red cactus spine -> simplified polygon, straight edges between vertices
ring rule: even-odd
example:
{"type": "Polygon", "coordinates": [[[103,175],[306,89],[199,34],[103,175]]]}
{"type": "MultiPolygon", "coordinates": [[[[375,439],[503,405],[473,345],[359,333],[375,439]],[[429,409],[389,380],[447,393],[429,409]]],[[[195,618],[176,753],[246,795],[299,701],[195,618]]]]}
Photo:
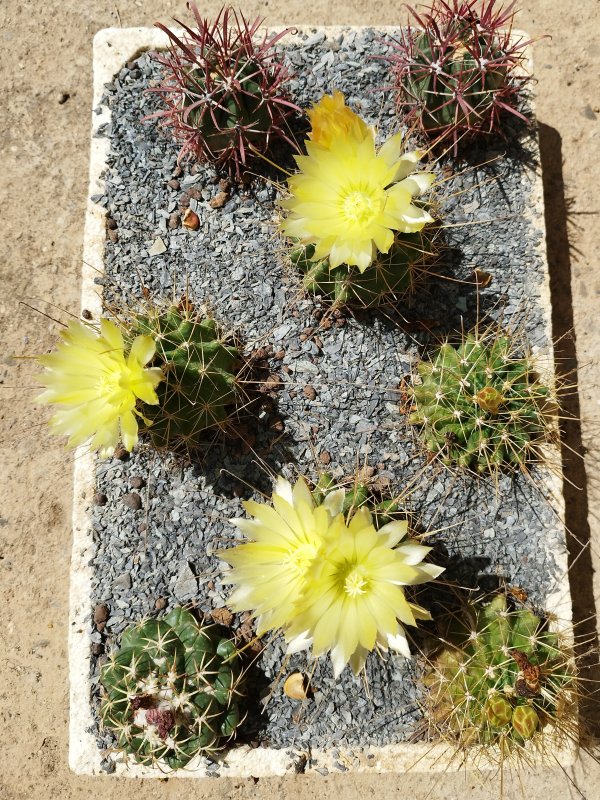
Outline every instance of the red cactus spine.
{"type": "Polygon", "coordinates": [[[163,67],[163,82],[149,91],[160,93],[167,108],[149,116],[159,119],[163,127],[171,129],[174,136],[182,145],[178,160],[192,157],[226,170],[238,180],[254,155],[266,153],[275,140],[281,139],[294,146],[287,124],[289,117],[300,110],[288,97],[283,87],[291,75],[276,53],[275,46],[291,29],[254,41],[262,21],[259,17],[250,23],[242,13],[224,6],[213,22],[203,19],[195,5],[189,3],[196,25],[194,29],[177,20],[185,33],[180,37],[160,23],[155,24],[168,35],[171,45],[167,55],[156,54],[156,59],[163,67]]]}
{"type": "Polygon", "coordinates": [[[418,27],[408,26],[392,44],[393,52],[388,58],[395,70],[395,87],[398,93],[398,104],[404,111],[409,122],[416,122],[427,135],[444,140],[451,135],[455,144],[465,136],[501,132],[500,117],[505,111],[527,122],[526,116],[518,109],[519,94],[529,77],[516,74],[524,59],[524,50],[530,42],[513,34],[512,28],[515,12],[513,2],[505,9],[497,7],[496,0],[435,0],[424,14],[408,8],[418,27]]]}

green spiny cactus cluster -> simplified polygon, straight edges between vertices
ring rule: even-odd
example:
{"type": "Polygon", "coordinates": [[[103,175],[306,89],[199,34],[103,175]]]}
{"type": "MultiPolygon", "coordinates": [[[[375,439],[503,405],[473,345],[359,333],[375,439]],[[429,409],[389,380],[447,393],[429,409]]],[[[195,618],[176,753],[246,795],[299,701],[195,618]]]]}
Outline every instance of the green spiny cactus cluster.
{"type": "Polygon", "coordinates": [[[335,304],[368,308],[405,297],[413,292],[415,283],[419,276],[426,271],[426,266],[432,255],[432,242],[421,233],[398,235],[390,251],[386,254],[380,253],[372,264],[362,273],[356,266],[350,267],[343,264],[331,270],[328,259],[313,261],[315,245],[295,246],[290,253],[291,262],[303,275],[303,285],[306,291],[323,296],[335,304]]]}
{"type": "Polygon", "coordinates": [[[540,445],[552,439],[551,413],[553,406],[552,392],[539,381],[532,358],[518,356],[512,336],[488,334],[467,334],[457,349],[447,343],[441,346],[430,360],[419,363],[417,368],[421,383],[415,382],[409,393],[415,404],[408,422],[420,426],[426,449],[442,458],[443,462],[473,469],[479,472],[496,471],[503,467],[522,468],[530,461],[540,456],[540,445]]]}
{"type": "Polygon", "coordinates": [[[159,405],[144,405],[142,411],[148,433],[154,446],[160,449],[179,450],[192,450],[202,444],[208,430],[224,429],[240,401],[241,395],[236,378],[235,365],[241,354],[237,348],[224,342],[213,319],[199,315],[190,303],[185,302],[165,309],[152,308],[146,313],[135,316],[129,332],[133,336],[141,334],[152,336],[156,344],[156,355],[151,365],[163,368],[165,378],[157,388],[159,405]]]}
{"type": "MultiPolygon", "coordinates": [[[[373,516],[375,526],[377,529],[391,521],[393,517],[399,510],[399,504],[393,499],[383,500],[375,496],[367,484],[358,478],[346,489],[342,512],[346,517],[351,510],[353,512],[360,507],[366,505],[373,516]]],[[[330,473],[322,473],[313,490],[313,496],[317,505],[322,503],[328,494],[342,487],[336,482],[330,473]]]]}
{"type": "Polygon", "coordinates": [[[100,679],[105,692],[101,708],[101,717],[104,725],[113,730],[117,738],[117,749],[133,756],[140,763],[152,765],[159,761],[174,769],[184,767],[195,755],[210,753],[222,748],[233,735],[241,720],[240,701],[243,696],[242,672],[238,652],[234,644],[217,625],[200,626],[190,612],[182,608],[175,608],[161,620],[147,619],[124,632],[120,649],[114,652],[102,669],[100,679]]]}
{"type": "Polygon", "coordinates": [[[429,716],[436,733],[449,736],[463,745],[486,745],[502,743],[519,746],[542,731],[547,724],[553,725],[557,731],[568,729],[574,706],[575,676],[569,653],[558,634],[549,631],[547,621],[526,608],[511,609],[504,594],[498,594],[489,601],[481,601],[469,604],[459,613],[453,616],[442,638],[444,645],[433,663],[433,671],[427,676],[429,716]]]}

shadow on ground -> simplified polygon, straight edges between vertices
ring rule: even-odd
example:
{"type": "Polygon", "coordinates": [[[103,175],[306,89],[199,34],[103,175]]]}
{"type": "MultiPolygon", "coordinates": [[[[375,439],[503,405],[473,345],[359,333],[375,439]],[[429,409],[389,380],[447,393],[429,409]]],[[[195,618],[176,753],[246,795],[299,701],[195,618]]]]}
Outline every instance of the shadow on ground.
{"type": "Polygon", "coordinates": [[[570,245],[568,231],[568,204],[564,191],[562,147],[561,137],[555,129],[541,123],[539,127],[540,150],[543,175],[546,235],[552,306],[552,324],[555,347],[555,369],[559,383],[574,387],[562,397],[561,448],[570,580],[572,594],[573,620],[577,637],[582,683],[587,687],[581,707],[582,717],[589,729],[588,733],[596,737],[600,736],[600,716],[598,710],[600,699],[600,665],[598,659],[598,637],[596,631],[596,613],[593,584],[593,569],[589,517],[588,486],[582,438],[580,401],[578,390],[578,367],[573,309],[571,257],[573,251],[570,245]]]}

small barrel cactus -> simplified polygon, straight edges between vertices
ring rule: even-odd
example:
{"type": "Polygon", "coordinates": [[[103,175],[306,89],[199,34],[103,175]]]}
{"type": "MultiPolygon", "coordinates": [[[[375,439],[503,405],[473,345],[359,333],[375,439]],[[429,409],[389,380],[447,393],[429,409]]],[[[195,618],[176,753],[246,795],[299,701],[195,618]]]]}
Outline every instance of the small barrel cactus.
{"type": "Polygon", "coordinates": [[[184,767],[195,755],[212,753],[222,748],[234,734],[241,721],[240,701],[243,697],[242,671],[238,652],[234,644],[217,625],[200,626],[191,613],[182,608],[175,608],[161,620],[148,619],[126,630],[122,637],[120,649],[112,653],[101,672],[100,681],[105,690],[100,713],[104,725],[113,730],[117,738],[117,748],[144,764],[153,765],[159,762],[173,769],[184,767]]]}
{"type": "Polygon", "coordinates": [[[146,426],[141,429],[148,433],[154,446],[159,449],[192,450],[202,444],[207,432],[225,429],[240,399],[240,391],[236,381],[235,364],[240,356],[239,350],[223,340],[213,319],[201,316],[187,300],[178,305],[162,309],[151,307],[147,313],[134,316],[130,331],[131,335],[147,335],[156,342],[156,352],[151,366],[163,368],[164,379],[157,387],[158,405],[143,405],[142,411],[146,426]]]}
{"type": "Polygon", "coordinates": [[[547,724],[554,726],[557,732],[570,730],[576,686],[575,670],[570,653],[557,633],[549,631],[547,621],[527,608],[511,608],[504,593],[491,598],[469,603],[458,613],[452,616],[442,637],[443,646],[432,664],[432,671],[425,680],[428,687],[428,718],[436,733],[470,746],[500,744],[518,747],[541,732],[547,724]]]}
{"type": "Polygon", "coordinates": [[[290,253],[291,262],[303,275],[303,287],[310,293],[323,296],[334,304],[368,308],[396,301],[409,295],[414,291],[415,283],[427,270],[427,264],[433,256],[431,240],[422,233],[397,235],[394,243],[387,254],[379,253],[371,265],[362,272],[357,266],[340,265],[332,269],[328,259],[313,260],[315,245],[297,246],[290,253]]]}
{"type": "Polygon", "coordinates": [[[525,468],[528,462],[540,456],[540,445],[551,440],[553,433],[551,410],[555,407],[552,391],[540,382],[532,358],[519,355],[512,336],[488,332],[481,334],[468,333],[457,348],[447,343],[438,348],[430,360],[420,362],[417,367],[420,382],[415,381],[409,392],[415,407],[409,418],[410,423],[420,427],[425,447],[448,465],[454,464],[481,472],[525,468]]]}
{"type": "Polygon", "coordinates": [[[495,0],[435,0],[422,15],[410,9],[418,27],[409,26],[393,44],[390,60],[395,70],[395,82],[399,106],[407,113],[409,121],[415,120],[426,134],[443,139],[450,134],[456,143],[466,135],[492,133],[500,129],[499,118],[504,111],[522,119],[527,119],[517,107],[519,94],[527,79],[516,75],[516,68],[522,64],[528,42],[512,33],[513,3],[506,9],[498,8],[495,0]]]}
{"type": "Polygon", "coordinates": [[[150,116],[159,118],[164,126],[172,129],[176,139],[182,143],[180,159],[189,156],[227,169],[234,178],[240,179],[243,171],[256,153],[264,154],[275,140],[282,139],[293,145],[287,132],[289,116],[301,110],[289,100],[283,88],[290,75],[275,53],[274,46],[290,29],[256,42],[255,35],[262,21],[258,18],[250,23],[241,13],[224,6],[213,22],[202,18],[193,2],[190,6],[195,18],[196,29],[179,22],[185,32],[182,39],[159,22],[157,26],[167,34],[172,44],[168,55],[157,55],[156,59],[163,67],[163,82],[150,90],[161,95],[168,108],[150,116]]]}

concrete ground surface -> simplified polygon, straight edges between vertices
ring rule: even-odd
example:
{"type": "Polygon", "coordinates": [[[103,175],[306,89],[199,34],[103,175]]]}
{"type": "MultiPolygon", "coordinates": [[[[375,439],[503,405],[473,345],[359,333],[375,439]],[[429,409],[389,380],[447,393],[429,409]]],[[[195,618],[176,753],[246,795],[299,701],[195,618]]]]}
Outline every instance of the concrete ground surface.
{"type": "MultiPolygon", "coordinates": [[[[0,387],[0,437],[3,473],[0,496],[0,594],[3,616],[0,626],[0,744],[3,766],[0,776],[0,800],[62,800],[68,798],[257,798],[446,798],[513,798],[600,797],[600,767],[587,755],[567,771],[557,768],[505,776],[504,783],[468,772],[442,775],[366,775],[298,776],[281,779],[180,781],[174,778],[146,782],[73,776],[67,766],[68,681],[67,646],[72,456],[46,431],[47,410],[34,406],[36,367],[30,360],[13,360],[14,355],[43,353],[55,343],[55,323],[26,304],[53,313],[46,300],[77,314],[79,310],[79,275],[87,183],[91,93],[92,36],[102,27],[148,25],[186,14],[184,0],[162,0],[1,0],[0,5],[0,231],[0,305],[2,340],[0,387]]],[[[567,521],[570,529],[574,610],[582,631],[593,634],[600,586],[592,570],[600,558],[600,539],[597,432],[600,407],[600,276],[595,255],[600,251],[600,157],[600,100],[597,77],[600,72],[600,4],[595,0],[523,0],[517,24],[533,36],[552,35],[535,46],[538,105],[546,194],[549,260],[551,267],[555,334],[559,340],[560,368],[567,372],[578,366],[579,393],[570,395],[567,410],[582,420],[566,424],[565,466],[567,478],[567,521]]],[[[244,4],[247,15],[262,14],[270,24],[402,24],[407,14],[399,3],[315,1],[310,7],[296,0],[244,4]]],[[[211,16],[220,5],[209,1],[200,10],[211,16]]]]}

